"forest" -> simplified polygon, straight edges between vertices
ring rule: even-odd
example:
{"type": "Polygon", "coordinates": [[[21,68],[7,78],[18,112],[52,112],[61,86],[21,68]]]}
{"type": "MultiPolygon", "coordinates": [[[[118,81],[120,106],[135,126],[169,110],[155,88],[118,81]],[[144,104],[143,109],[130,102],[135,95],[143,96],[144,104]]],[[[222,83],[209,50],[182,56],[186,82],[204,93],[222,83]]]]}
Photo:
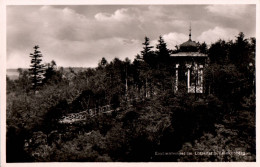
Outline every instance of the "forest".
{"type": "Polygon", "coordinates": [[[184,90],[174,91],[174,84],[175,70],[169,60],[172,53],[178,52],[178,47],[174,50],[169,49],[161,36],[156,46],[151,46],[148,36],[144,38],[143,48],[132,62],[128,57],[123,60],[115,58],[109,63],[104,56],[95,68],[88,68],[77,71],[73,68],[66,70],[56,64],[55,60],[46,64],[41,64],[41,59],[44,55],[37,44],[30,55],[31,59],[31,66],[26,69],[18,69],[19,75],[18,79],[13,80],[6,77],[6,99],[6,150],[7,162],[179,162],[205,162],[256,161],[256,139],[255,116],[256,112],[255,89],[255,50],[256,38],[246,38],[241,31],[233,40],[227,41],[221,39],[209,46],[205,43],[198,43],[199,52],[208,54],[208,61],[204,74],[203,79],[208,91],[202,95],[188,94],[184,90]],[[99,115],[71,124],[60,124],[59,120],[66,114],[79,112],[108,104],[112,106],[113,112],[99,115]]]}

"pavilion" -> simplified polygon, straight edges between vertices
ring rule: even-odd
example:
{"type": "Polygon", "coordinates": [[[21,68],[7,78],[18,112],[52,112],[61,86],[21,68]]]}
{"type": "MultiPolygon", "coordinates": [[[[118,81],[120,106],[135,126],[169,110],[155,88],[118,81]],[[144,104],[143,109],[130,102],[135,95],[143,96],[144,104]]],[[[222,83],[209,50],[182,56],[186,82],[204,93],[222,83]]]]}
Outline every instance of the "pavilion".
{"type": "Polygon", "coordinates": [[[188,93],[205,93],[204,89],[203,76],[204,68],[206,64],[208,59],[208,55],[199,52],[199,46],[196,42],[191,40],[191,28],[190,26],[189,33],[189,40],[181,44],[177,52],[173,54],[171,54],[171,58],[174,66],[175,66],[175,91],[179,91],[178,90],[181,86],[186,88],[188,93]]]}

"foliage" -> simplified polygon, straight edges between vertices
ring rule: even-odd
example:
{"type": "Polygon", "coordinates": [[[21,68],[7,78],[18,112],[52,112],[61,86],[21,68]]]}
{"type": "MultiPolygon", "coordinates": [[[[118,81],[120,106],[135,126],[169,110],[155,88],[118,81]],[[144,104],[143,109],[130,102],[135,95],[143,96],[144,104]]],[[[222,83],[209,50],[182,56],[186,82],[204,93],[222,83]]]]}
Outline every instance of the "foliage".
{"type": "MultiPolygon", "coordinates": [[[[141,54],[132,63],[127,57],[124,61],[115,57],[110,63],[103,57],[96,68],[90,68],[79,71],[73,69],[57,68],[55,60],[46,65],[44,77],[40,80],[41,70],[39,57],[34,60],[38,69],[36,87],[37,93],[30,92],[30,72],[25,69],[19,69],[19,78],[15,80],[7,79],[7,162],[18,162],[75,161],[128,161],[132,162],[163,161],[255,161],[255,42],[255,38],[245,39],[241,32],[234,41],[228,41],[220,40],[214,43],[209,48],[205,43],[199,44],[199,52],[209,54],[209,60],[204,72],[205,94],[199,96],[186,93],[188,89],[180,89],[186,84],[179,82],[179,92],[174,91],[175,70],[170,61],[170,51],[160,35],[155,52],[151,49],[149,37],[145,37],[141,54]],[[71,125],[58,124],[58,120],[66,114],[86,111],[106,105],[110,105],[112,110],[110,113],[104,113],[93,117],[87,116],[85,120],[71,125]],[[231,150],[247,152],[248,156],[225,155],[221,156],[156,156],[154,152],[161,151],[189,152],[210,151],[219,151],[219,152],[231,150]]],[[[35,47],[35,55],[39,55],[38,47],[35,47]]]]}
{"type": "Polygon", "coordinates": [[[239,132],[242,129],[236,128],[238,129],[228,128],[220,124],[215,124],[216,130],[215,134],[210,133],[206,133],[199,139],[194,141],[194,144],[189,143],[185,143],[182,148],[179,152],[192,153],[192,155],[187,155],[179,157],[178,161],[197,161],[201,162],[210,161],[220,162],[243,161],[255,161],[256,156],[255,153],[255,138],[248,134],[251,131],[248,131],[251,127],[244,129],[247,131],[243,131],[249,136],[247,138],[241,137],[239,132]]]}
{"type": "Polygon", "coordinates": [[[34,45],[34,53],[30,53],[30,57],[32,58],[31,61],[30,70],[29,68],[30,73],[30,77],[32,82],[32,85],[35,92],[38,88],[42,83],[43,76],[42,78],[43,70],[43,64],[41,64],[42,58],[41,60],[42,55],[40,51],[39,50],[38,51],[39,47],[37,44],[35,47],[34,45]]]}
{"type": "Polygon", "coordinates": [[[45,66],[46,69],[45,70],[44,77],[42,82],[44,83],[42,84],[55,84],[59,83],[62,79],[62,72],[57,70],[57,66],[55,61],[53,60],[52,59],[51,63],[47,63],[45,66]]]}

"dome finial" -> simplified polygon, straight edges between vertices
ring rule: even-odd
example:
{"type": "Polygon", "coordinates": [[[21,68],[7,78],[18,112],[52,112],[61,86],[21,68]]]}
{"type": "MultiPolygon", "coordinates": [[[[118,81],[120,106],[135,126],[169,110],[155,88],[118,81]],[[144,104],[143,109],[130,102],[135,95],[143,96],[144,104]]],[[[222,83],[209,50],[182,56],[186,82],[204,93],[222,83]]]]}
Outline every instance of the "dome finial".
{"type": "Polygon", "coordinates": [[[191,24],[190,22],[189,34],[189,41],[191,41],[191,24]]]}

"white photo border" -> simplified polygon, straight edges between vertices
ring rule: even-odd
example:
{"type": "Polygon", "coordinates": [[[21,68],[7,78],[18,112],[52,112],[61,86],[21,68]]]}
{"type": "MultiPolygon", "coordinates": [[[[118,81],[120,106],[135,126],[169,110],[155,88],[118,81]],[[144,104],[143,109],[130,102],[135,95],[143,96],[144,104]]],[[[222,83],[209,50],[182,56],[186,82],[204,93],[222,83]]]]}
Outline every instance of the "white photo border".
{"type": "Polygon", "coordinates": [[[260,0],[235,0],[237,1],[229,0],[163,0],[165,1],[159,0],[0,0],[0,68],[0,80],[1,92],[0,96],[1,100],[0,102],[1,110],[0,108],[1,114],[1,136],[1,166],[6,167],[14,167],[18,166],[25,167],[31,167],[35,166],[39,167],[56,166],[68,167],[73,166],[82,166],[94,167],[113,166],[117,167],[126,166],[142,166],[156,167],[160,166],[169,167],[175,166],[182,167],[190,166],[195,167],[201,167],[222,166],[235,167],[239,166],[248,167],[255,167],[260,166],[260,143],[259,139],[260,137],[259,128],[260,115],[258,112],[260,109],[259,107],[260,101],[258,97],[260,93],[259,86],[256,86],[256,162],[189,162],[160,162],[138,163],[99,163],[95,162],[73,163],[71,162],[67,163],[63,162],[61,163],[57,162],[43,163],[6,163],[6,50],[7,46],[6,41],[6,7],[9,5],[163,5],[182,4],[186,5],[211,4],[256,4],[256,83],[258,83],[260,76],[259,72],[260,62],[258,56],[260,56],[260,45],[258,40],[260,36],[260,30],[259,23],[260,19],[259,10],[259,6],[260,0]]]}

